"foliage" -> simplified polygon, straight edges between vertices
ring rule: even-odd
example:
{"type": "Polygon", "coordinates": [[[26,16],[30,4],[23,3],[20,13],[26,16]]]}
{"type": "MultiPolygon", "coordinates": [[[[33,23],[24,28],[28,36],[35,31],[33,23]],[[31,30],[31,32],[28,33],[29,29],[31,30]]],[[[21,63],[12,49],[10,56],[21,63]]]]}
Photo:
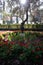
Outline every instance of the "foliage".
{"type": "Polygon", "coordinates": [[[40,49],[40,47],[35,47],[30,45],[28,48],[22,46],[22,47],[18,44],[17,44],[10,46],[9,47],[9,43],[7,47],[6,45],[0,46],[0,58],[6,59],[5,58],[9,57],[9,59],[16,58],[20,60],[22,62],[26,61],[27,60],[31,59],[32,62],[39,62],[43,56],[42,57],[43,50],[40,49]]]}
{"type": "MultiPolygon", "coordinates": [[[[20,33],[11,33],[9,34],[10,35],[11,40],[6,40],[6,41],[2,39],[1,39],[1,41],[0,41],[0,57],[1,59],[7,59],[7,60],[11,60],[11,59],[18,59],[20,62],[24,62],[24,63],[28,61],[28,62],[36,63],[37,61],[38,63],[40,62],[43,61],[43,46],[41,44],[43,44],[43,42],[42,43],[40,43],[40,45],[39,45],[39,42],[38,43],[37,42],[36,43],[32,41],[35,40],[37,38],[37,34],[35,33],[33,34],[33,33],[27,33],[28,32],[24,33],[25,35],[23,38],[26,37],[26,39],[30,38],[31,40],[30,40],[31,41],[30,44],[27,46],[28,42],[27,43],[24,43],[24,41],[23,41],[25,39],[21,40],[22,37],[19,35],[20,33]],[[32,40],[31,37],[33,38],[32,40]],[[13,38],[14,40],[12,40],[13,38]],[[15,41],[17,41],[16,43],[15,41]],[[34,43],[32,44],[32,42],[34,43]],[[26,36],[26,35],[28,35],[26,36]],[[18,37],[18,36],[20,36],[18,37]],[[23,42],[21,43],[21,42],[23,42]],[[28,37],[29,36],[29,37],[28,37]],[[31,37],[30,36],[31,36],[31,37]]],[[[8,38],[9,39],[9,38],[8,38]]]]}
{"type": "MultiPolygon", "coordinates": [[[[30,28],[35,29],[42,29],[43,28],[43,24],[33,24],[35,25],[31,24],[26,24],[25,23],[24,28],[28,28],[32,29],[30,28]]],[[[12,29],[10,28],[14,29],[15,27],[15,29],[19,28],[20,30],[20,24],[7,24],[9,25],[3,24],[5,25],[0,25],[0,28],[6,29],[7,27],[7,29],[9,28],[12,29]]]]}

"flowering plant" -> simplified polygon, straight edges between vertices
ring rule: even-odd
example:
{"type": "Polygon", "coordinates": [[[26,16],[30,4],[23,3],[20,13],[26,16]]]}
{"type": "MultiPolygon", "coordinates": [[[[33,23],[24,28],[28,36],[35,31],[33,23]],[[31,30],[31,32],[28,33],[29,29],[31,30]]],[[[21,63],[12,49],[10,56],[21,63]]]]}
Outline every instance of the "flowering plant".
{"type": "MultiPolygon", "coordinates": [[[[16,33],[13,33],[13,34],[11,33],[10,37],[11,39],[9,40],[9,38],[6,40],[1,38],[1,40],[0,40],[0,58],[7,59],[8,60],[14,59],[15,60],[15,59],[18,59],[20,62],[27,62],[27,63],[30,62],[31,63],[32,62],[32,63],[39,63],[39,62],[41,63],[43,61],[43,40],[41,40],[37,38],[36,34],[32,35],[32,34],[29,34],[28,38],[27,37],[25,38],[26,35],[25,36],[20,36],[19,34],[21,33],[17,34],[16,33]],[[23,42],[27,39],[29,39],[30,40],[30,42],[28,41],[26,43],[23,42]],[[39,43],[39,41],[42,41],[42,42],[39,43]],[[31,35],[33,39],[31,39],[31,35]],[[30,38],[30,39],[29,38],[30,38]],[[37,39],[36,38],[37,38],[37,39]],[[38,41],[39,40],[39,41],[38,41]],[[36,41],[37,41],[37,42],[36,41]]],[[[24,34],[25,34],[25,33],[24,34]]],[[[26,33],[27,34],[27,33],[26,33]]]]}

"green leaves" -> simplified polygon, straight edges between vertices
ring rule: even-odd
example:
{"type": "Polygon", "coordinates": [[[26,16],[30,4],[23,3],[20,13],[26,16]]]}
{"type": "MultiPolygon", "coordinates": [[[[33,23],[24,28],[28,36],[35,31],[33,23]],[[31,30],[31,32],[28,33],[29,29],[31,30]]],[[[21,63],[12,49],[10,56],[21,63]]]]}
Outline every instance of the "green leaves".
{"type": "Polygon", "coordinates": [[[22,62],[27,60],[27,58],[25,54],[23,53],[24,54],[20,54],[19,58],[20,62],[21,60],[22,62]]]}
{"type": "Polygon", "coordinates": [[[4,45],[0,47],[0,58],[4,58],[4,59],[8,57],[10,58],[10,59],[14,57],[14,58],[18,58],[19,60],[25,62],[23,61],[27,61],[27,59],[31,59],[33,62],[40,61],[40,59],[42,56],[43,51],[39,50],[39,49],[39,47],[36,47],[31,44],[29,44],[31,45],[27,48],[23,46],[18,45],[20,44],[9,45],[8,43],[8,46],[4,45]],[[38,50],[36,50],[37,48],[38,48],[38,50]],[[10,47],[11,45],[11,49],[10,47]],[[39,61],[38,59],[39,57],[39,61]]]}
{"type": "Polygon", "coordinates": [[[0,57],[2,58],[6,58],[7,56],[8,47],[6,45],[2,45],[4,46],[0,47],[0,57]]]}
{"type": "MultiPolygon", "coordinates": [[[[30,59],[31,61],[36,62],[37,61],[39,62],[43,56],[42,53],[43,54],[43,47],[40,42],[40,46],[37,44],[37,42],[35,44],[32,44],[37,37],[38,35],[35,33],[34,34],[31,34],[31,33],[24,33],[25,35],[20,35],[20,33],[11,33],[11,34],[9,34],[8,39],[9,39],[8,41],[4,41],[2,40],[0,41],[0,58],[2,58],[4,59],[7,58],[8,59],[16,58],[19,59],[21,61],[24,62],[30,59]],[[25,40],[28,42],[24,43],[25,40]],[[27,44],[30,43],[30,44],[27,44]],[[28,40],[29,39],[29,41],[28,40]],[[3,44],[1,45],[1,44],[3,44]],[[30,41],[30,42],[29,42],[30,41]],[[36,45],[35,44],[36,44],[36,45]]],[[[42,44],[43,44],[43,43],[42,44]]]]}

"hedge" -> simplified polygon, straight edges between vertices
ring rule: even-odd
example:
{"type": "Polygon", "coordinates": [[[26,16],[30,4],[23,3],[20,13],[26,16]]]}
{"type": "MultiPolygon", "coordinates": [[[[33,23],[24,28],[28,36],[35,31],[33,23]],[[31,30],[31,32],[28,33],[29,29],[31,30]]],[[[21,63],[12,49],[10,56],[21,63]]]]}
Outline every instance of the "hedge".
{"type": "MultiPolygon", "coordinates": [[[[43,29],[43,24],[26,24],[25,23],[24,28],[39,28],[43,29]]],[[[20,24],[12,24],[6,25],[8,24],[2,24],[4,25],[0,25],[0,28],[17,28],[15,29],[20,28],[20,24]]]]}

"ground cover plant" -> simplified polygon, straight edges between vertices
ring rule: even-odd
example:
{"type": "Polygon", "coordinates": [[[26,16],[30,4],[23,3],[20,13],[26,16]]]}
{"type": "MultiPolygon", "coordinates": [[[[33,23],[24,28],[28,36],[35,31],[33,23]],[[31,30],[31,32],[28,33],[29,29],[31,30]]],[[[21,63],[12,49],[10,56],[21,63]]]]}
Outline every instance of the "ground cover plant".
{"type": "Polygon", "coordinates": [[[1,36],[0,37],[0,65],[7,65],[5,64],[10,65],[41,65],[39,64],[43,65],[43,34],[37,33],[24,32],[23,34],[19,32],[17,33],[13,33],[15,32],[12,33],[4,34],[1,36]]]}

